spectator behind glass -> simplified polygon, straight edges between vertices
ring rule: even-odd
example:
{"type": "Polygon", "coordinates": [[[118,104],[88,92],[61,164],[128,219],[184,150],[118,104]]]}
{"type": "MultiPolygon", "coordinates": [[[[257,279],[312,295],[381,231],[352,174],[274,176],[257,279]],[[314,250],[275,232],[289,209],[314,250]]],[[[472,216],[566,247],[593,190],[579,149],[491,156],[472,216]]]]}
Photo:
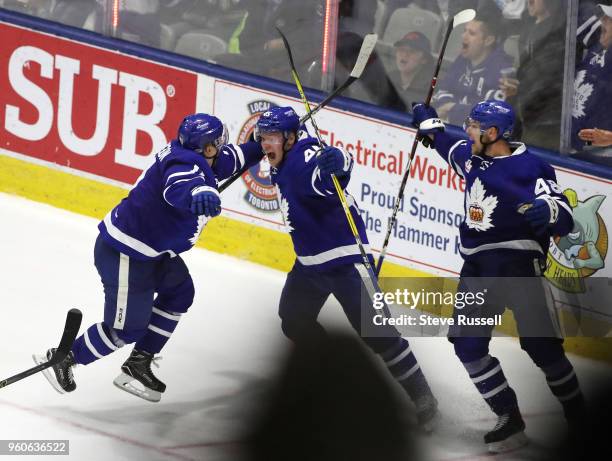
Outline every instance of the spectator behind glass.
{"type": "Polygon", "coordinates": [[[157,48],[159,48],[161,43],[161,28],[158,16],[159,10],[159,0],[124,0],[120,3],[119,18],[116,37],[126,40],[157,48]]]}
{"type": "Polygon", "coordinates": [[[515,130],[525,143],[553,150],[559,150],[562,103],[565,47],[565,0],[528,0],[527,7],[526,30],[519,39],[519,66],[516,79],[505,79],[501,86],[510,102],[517,108],[519,123],[515,130]]]}
{"type": "Polygon", "coordinates": [[[512,69],[513,59],[506,54],[500,44],[501,18],[501,12],[494,4],[478,10],[476,18],[466,24],[462,37],[462,46],[460,54],[451,66],[439,85],[438,90],[432,101],[432,105],[437,108],[439,116],[453,124],[458,125],[463,124],[465,115],[477,102],[487,99],[505,100],[499,81],[504,70],[512,69]]]}
{"type": "Polygon", "coordinates": [[[244,22],[233,34],[229,54],[216,56],[215,60],[222,65],[253,73],[291,81],[286,51],[276,28],[280,28],[286,36],[291,46],[298,72],[304,84],[308,85],[308,72],[320,61],[322,34],[322,15],[323,11],[321,0],[308,1],[296,0],[251,0],[245,3],[248,14],[244,22]]]}
{"type": "Polygon", "coordinates": [[[0,6],[7,9],[25,14],[42,18],[48,18],[51,9],[53,5],[47,0],[4,0],[0,6]]]}
{"type": "MultiPolygon", "coordinates": [[[[355,82],[344,92],[344,96],[356,99],[378,105],[385,105],[390,99],[391,89],[391,85],[386,76],[385,70],[378,53],[374,50],[360,79],[355,82]]],[[[363,41],[363,37],[351,31],[339,31],[337,40],[336,59],[334,82],[334,89],[344,82],[349,75],[357,59],[363,41]]]]}
{"type": "Polygon", "coordinates": [[[373,32],[377,3],[370,0],[340,0],[338,13],[339,19],[339,31],[344,32],[353,32],[362,37],[373,32]]]}
{"type": "Polygon", "coordinates": [[[91,14],[99,8],[97,0],[57,0],[50,12],[49,19],[64,24],[80,28],[84,27],[87,20],[91,14]]]}
{"type": "MultiPolygon", "coordinates": [[[[601,31],[598,43],[594,44],[588,51],[584,59],[577,65],[574,84],[574,100],[572,114],[572,147],[578,151],[585,149],[585,142],[590,142],[602,147],[606,145],[607,135],[612,128],[612,117],[609,109],[612,105],[612,55],[610,51],[612,44],[612,6],[598,5],[603,13],[601,20],[601,31]]],[[[601,160],[607,164],[612,165],[612,152],[608,150],[597,149],[590,152],[585,152],[584,158],[595,161],[601,160]]]]}
{"type": "Polygon", "coordinates": [[[405,112],[409,110],[412,102],[423,100],[428,91],[433,73],[433,59],[431,55],[431,45],[428,39],[421,33],[416,31],[408,33],[394,44],[396,69],[388,75],[391,85],[390,97],[385,105],[390,108],[405,112]]]}
{"type": "MultiPolygon", "coordinates": [[[[365,35],[372,32],[374,25],[374,17],[376,5],[368,0],[341,0],[339,6],[338,29],[334,83],[336,89],[349,75],[357,59],[365,35]]],[[[344,96],[379,105],[385,105],[390,98],[391,88],[390,83],[386,77],[386,73],[380,58],[375,48],[360,79],[352,84],[350,88],[345,91],[344,96]]]]}

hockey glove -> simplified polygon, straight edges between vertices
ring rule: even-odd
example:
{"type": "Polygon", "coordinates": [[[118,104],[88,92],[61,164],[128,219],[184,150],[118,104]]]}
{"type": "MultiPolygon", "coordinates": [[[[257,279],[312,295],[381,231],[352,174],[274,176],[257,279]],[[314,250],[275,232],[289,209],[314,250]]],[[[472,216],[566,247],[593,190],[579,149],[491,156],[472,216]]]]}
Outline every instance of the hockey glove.
{"type": "Polygon", "coordinates": [[[219,194],[214,188],[208,186],[204,186],[193,189],[192,194],[191,206],[190,206],[192,213],[199,215],[203,215],[210,218],[217,216],[221,213],[221,202],[219,194]]]}
{"type": "Polygon", "coordinates": [[[422,142],[425,147],[428,147],[432,146],[432,139],[427,135],[445,131],[445,126],[439,117],[435,109],[422,103],[414,103],[412,107],[413,113],[413,119],[412,124],[417,130],[417,139],[422,142]]]}
{"type": "Polygon", "coordinates": [[[551,198],[537,198],[524,213],[525,218],[537,235],[541,235],[548,229],[549,225],[556,223],[559,213],[558,204],[551,198]]]}
{"type": "Polygon", "coordinates": [[[350,172],[352,164],[351,158],[339,149],[327,146],[321,150],[320,154],[316,157],[317,165],[322,173],[320,174],[327,176],[333,174],[338,177],[342,177],[350,172]]]}

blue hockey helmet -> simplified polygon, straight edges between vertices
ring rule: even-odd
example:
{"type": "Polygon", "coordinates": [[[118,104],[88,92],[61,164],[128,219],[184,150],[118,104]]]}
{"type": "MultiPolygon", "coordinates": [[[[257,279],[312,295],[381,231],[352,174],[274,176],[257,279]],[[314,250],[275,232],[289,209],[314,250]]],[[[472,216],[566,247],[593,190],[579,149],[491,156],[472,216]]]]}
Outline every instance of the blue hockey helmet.
{"type": "Polygon", "coordinates": [[[495,141],[501,138],[508,139],[511,135],[514,127],[515,117],[514,110],[511,105],[504,101],[494,100],[486,100],[478,103],[473,107],[464,126],[464,130],[467,126],[467,124],[473,121],[479,123],[481,133],[492,127],[498,128],[498,135],[495,141]]]}
{"type": "Polygon", "coordinates": [[[228,134],[226,126],[217,117],[202,113],[196,113],[185,117],[181,123],[178,130],[178,140],[183,147],[202,154],[207,144],[212,144],[218,149],[228,143],[228,134]]]}
{"type": "Polygon", "coordinates": [[[256,124],[254,135],[255,140],[259,142],[261,139],[261,133],[279,132],[283,133],[285,140],[291,132],[295,133],[298,131],[300,123],[298,116],[294,109],[288,106],[283,107],[279,106],[271,108],[260,116],[256,124]]]}

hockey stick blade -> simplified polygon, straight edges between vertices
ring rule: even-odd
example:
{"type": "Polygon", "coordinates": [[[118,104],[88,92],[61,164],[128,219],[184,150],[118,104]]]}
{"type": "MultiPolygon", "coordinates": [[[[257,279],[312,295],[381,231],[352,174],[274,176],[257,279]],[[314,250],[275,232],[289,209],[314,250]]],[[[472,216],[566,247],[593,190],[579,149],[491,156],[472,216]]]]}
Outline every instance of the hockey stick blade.
{"type": "Polygon", "coordinates": [[[77,336],[79,331],[82,319],[82,314],[80,310],[74,308],[69,310],[67,316],[63,334],[55,353],[50,360],[54,365],[60,362],[68,355],[77,336]]]}
{"type": "Polygon", "coordinates": [[[309,120],[314,115],[329,104],[330,102],[347,88],[355,81],[360,78],[368,62],[377,42],[378,36],[375,34],[368,34],[364,39],[358,57],[349,77],[337,88],[307,114],[300,119],[300,123],[302,124],[309,120]]]}
{"type": "MultiPolygon", "coordinates": [[[[367,34],[364,39],[357,60],[351,73],[343,83],[333,91],[322,101],[316,106],[311,109],[311,112],[300,118],[300,125],[304,124],[314,115],[325,107],[345,90],[354,82],[360,78],[368,62],[379,37],[375,34],[367,34]]],[[[238,179],[246,170],[243,169],[228,178],[219,186],[218,190],[220,193],[226,189],[238,179]]],[[[289,52],[291,62],[293,62],[293,57],[289,52]]]]}
{"type": "Polygon", "coordinates": [[[0,389],[27,377],[44,370],[62,361],[69,353],[76,338],[81,325],[82,315],[81,311],[73,308],[69,310],[66,319],[64,330],[58,347],[55,353],[50,360],[6,379],[0,381],[0,389]]]}
{"type": "Polygon", "coordinates": [[[360,78],[367,64],[377,42],[378,37],[377,34],[368,34],[364,38],[357,60],[353,69],[350,76],[357,79],[360,78]]]}
{"type": "MultiPolygon", "coordinates": [[[[411,162],[415,155],[418,142],[418,137],[414,137],[407,164],[393,210],[391,217],[389,219],[387,229],[376,267],[376,275],[380,274],[384,259],[385,259],[392,230],[395,225],[399,209],[409,175],[411,162]]],[[[474,19],[476,15],[475,9],[467,9],[461,11],[454,16],[452,21],[448,24],[440,50],[437,62],[430,86],[425,101],[425,105],[429,105],[433,96],[436,87],[446,48],[450,37],[453,30],[458,26],[474,19]]]]}
{"type": "Polygon", "coordinates": [[[476,11],[473,9],[465,9],[456,14],[453,18],[453,23],[452,27],[454,28],[458,26],[459,25],[466,23],[474,19],[476,15],[476,11]]]}

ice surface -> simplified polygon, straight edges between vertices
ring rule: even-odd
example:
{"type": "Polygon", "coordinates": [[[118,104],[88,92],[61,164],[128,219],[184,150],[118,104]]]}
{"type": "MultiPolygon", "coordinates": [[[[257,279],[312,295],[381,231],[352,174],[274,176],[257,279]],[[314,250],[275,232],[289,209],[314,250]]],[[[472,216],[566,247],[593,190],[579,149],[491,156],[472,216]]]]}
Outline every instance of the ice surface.
{"type": "MultiPolygon", "coordinates": [[[[70,439],[70,460],[239,460],[241,447],[239,435],[245,424],[244,416],[265,387],[289,344],[282,334],[276,312],[284,277],[284,273],[197,248],[183,255],[197,286],[194,304],[184,317],[162,354],[161,367],[154,372],[169,386],[160,403],[149,403],[116,389],[111,383],[131,349],[125,348],[95,363],[75,370],[78,388],[73,394],[57,394],[40,374],[0,390],[0,439],[70,439]]],[[[0,249],[2,270],[0,280],[0,379],[33,366],[30,355],[57,344],[68,308],[77,307],[84,311],[83,328],[102,319],[103,293],[93,262],[93,245],[98,231],[96,220],[13,196],[0,193],[0,249]]],[[[444,338],[421,338],[409,340],[438,398],[443,416],[440,427],[432,436],[423,440],[430,460],[474,460],[485,456],[482,434],[494,425],[495,419],[473,387],[449,344],[444,338]]],[[[516,390],[532,443],[530,447],[502,459],[535,459],[550,446],[550,433],[565,430],[560,407],[548,390],[543,376],[513,338],[495,338],[490,349],[500,360],[512,387],[516,390]]],[[[612,378],[612,368],[588,359],[570,356],[588,397],[597,378],[612,378]]],[[[349,327],[335,300],[330,300],[321,317],[323,323],[349,327]]]]}

